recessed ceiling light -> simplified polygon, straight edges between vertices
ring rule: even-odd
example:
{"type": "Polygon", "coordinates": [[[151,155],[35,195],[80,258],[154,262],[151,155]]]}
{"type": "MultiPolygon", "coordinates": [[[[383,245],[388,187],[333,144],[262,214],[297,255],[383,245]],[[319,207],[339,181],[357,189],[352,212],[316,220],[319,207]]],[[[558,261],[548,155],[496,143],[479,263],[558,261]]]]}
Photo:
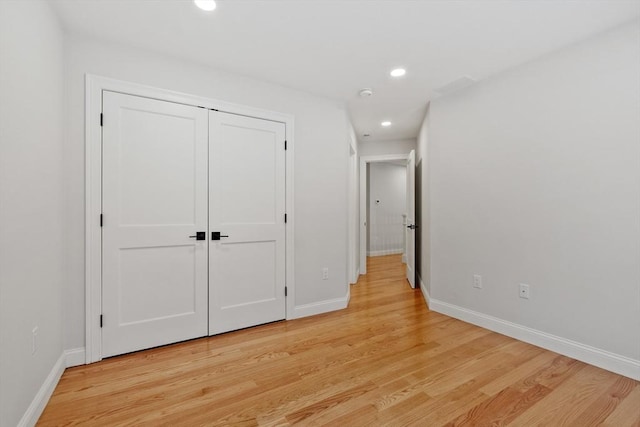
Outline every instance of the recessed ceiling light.
{"type": "Polygon", "coordinates": [[[199,8],[205,11],[212,11],[216,9],[216,4],[215,0],[194,0],[195,5],[199,8]]]}
{"type": "Polygon", "coordinates": [[[391,126],[391,122],[389,121],[383,121],[382,123],[381,121],[381,126],[386,127],[391,126]]]}
{"type": "Polygon", "coordinates": [[[401,77],[405,75],[406,74],[406,70],[403,68],[396,68],[391,71],[390,74],[393,77],[401,77]]]}

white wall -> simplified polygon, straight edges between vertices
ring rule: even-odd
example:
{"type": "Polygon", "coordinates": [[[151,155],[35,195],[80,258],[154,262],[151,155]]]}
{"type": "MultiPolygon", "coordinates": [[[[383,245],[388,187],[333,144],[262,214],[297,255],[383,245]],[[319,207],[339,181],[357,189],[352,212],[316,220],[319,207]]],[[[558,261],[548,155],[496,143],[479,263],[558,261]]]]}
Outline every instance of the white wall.
{"type": "Polygon", "coordinates": [[[63,202],[62,149],[63,38],[55,15],[44,1],[0,1],[0,374],[0,426],[17,426],[62,353],[62,314],[61,289],[63,280],[62,225],[63,202]],[[32,355],[32,330],[37,325],[37,352],[32,355]]]}
{"type": "Polygon", "coordinates": [[[368,187],[369,193],[369,227],[368,256],[374,256],[402,253],[404,249],[404,228],[402,215],[406,213],[406,166],[385,162],[375,162],[369,164],[369,183],[368,187]]]}
{"type": "Polygon", "coordinates": [[[408,155],[410,151],[416,149],[416,139],[402,139],[404,140],[386,141],[382,141],[360,142],[360,146],[359,155],[362,156],[387,155],[408,155]]]}
{"type": "Polygon", "coordinates": [[[203,67],[138,49],[71,36],[66,39],[68,121],[69,137],[64,148],[67,161],[65,179],[68,189],[65,202],[70,210],[65,224],[69,242],[67,256],[69,263],[66,273],[65,304],[65,348],[84,347],[84,107],[84,74],[88,73],[211,98],[295,115],[295,210],[294,214],[296,247],[295,257],[296,299],[294,303],[298,306],[346,297],[348,290],[347,265],[347,235],[348,165],[349,147],[344,141],[348,126],[346,111],[339,103],[277,86],[203,67]],[[330,280],[322,280],[322,267],[329,267],[330,280]]]}
{"type": "Polygon", "coordinates": [[[432,102],[428,119],[431,193],[431,299],[511,322],[640,362],[640,20],[524,65],[480,83],[467,90],[432,102]],[[518,298],[519,283],[531,285],[531,299],[518,298]],[[472,288],[472,274],[483,275],[484,290],[472,288]]]}

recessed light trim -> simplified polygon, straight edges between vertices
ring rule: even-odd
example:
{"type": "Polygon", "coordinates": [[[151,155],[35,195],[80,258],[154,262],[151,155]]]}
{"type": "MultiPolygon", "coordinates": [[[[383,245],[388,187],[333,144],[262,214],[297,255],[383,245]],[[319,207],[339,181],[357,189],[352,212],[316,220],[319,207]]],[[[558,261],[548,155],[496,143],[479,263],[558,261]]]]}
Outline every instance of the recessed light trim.
{"type": "Polygon", "coordinates": [[[391,76],[394,77],[401,77],[405,75],[406,73],[406,69],[402,68],[394,68],[390,73],[391,76]]]}
{"type": "Polygon", "coordinates": [[[216,4],[215,0],[194,0],[194,4],[200,9],[208,12],[212,11],[216,9],[216,4]]]}
{"type": "Polygon", "coordinates": [[[386,127],[388,127],[392,125],[391,121],[383,121],[382,123],[381,121],[381,126],[386,127]]]}

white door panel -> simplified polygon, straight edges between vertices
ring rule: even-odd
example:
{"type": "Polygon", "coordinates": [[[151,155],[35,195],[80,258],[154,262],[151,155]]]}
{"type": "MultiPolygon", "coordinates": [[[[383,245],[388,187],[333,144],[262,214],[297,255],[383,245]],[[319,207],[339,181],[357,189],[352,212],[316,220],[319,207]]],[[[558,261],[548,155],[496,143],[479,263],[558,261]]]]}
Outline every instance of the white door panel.
{"type": "Polygon", "coordinates": [[[412,288],[416,288],[415,255],[415,234],[417,230],[415,227],[415,152],[413,149],[409,155],[409,160],[407,164],[407,172],[406,176],[407,182],[407,225],[413,228],[407,228],[406,233],[407,237],[406,242],[407,247],[406,252],[407,256],[406,273],[407,278],[412,288]]]}
{"type": "Polygon", "coordinates": [[[284,124],[265,120],[212,111],[209,118],[209,141],[210,230],[229,236],[216,241],[210,240],[209,268],[210,273],[209,294],[209,334],[216,334],[285,318],[285,179],[284,124]]]}
{"type": "Polygon", "coordinates": [[[104,126],[103,131],[103,307],[104,323],[102,333],[104,357],[203,336],[207,334],[207,242],[188,238],[197,231],[207,231],[207,120],[207,111],[200,108],[105,91],[103,97],[104,126]]]}

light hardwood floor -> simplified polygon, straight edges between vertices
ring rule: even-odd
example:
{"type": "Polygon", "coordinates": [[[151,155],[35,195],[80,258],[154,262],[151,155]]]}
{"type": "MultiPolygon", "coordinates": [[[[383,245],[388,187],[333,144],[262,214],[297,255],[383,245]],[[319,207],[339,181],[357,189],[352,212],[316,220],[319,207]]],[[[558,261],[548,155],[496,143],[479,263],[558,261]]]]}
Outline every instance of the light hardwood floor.
{"type": "Polygon", "coordinates": [[[108,359],[95,364],[67,369],[40,420],[40,426],[79,425],[117,426],[279,425],[392,426],[410,425],[427,426],[453,425],[574,426],[640,426],[640,383],[595,367],[427,310],[420,292],[409,289],[398,255],[370,259],[367,275],[351,288],[351,304],[346,310],[288,322],[281,322],[108,359]]]}

